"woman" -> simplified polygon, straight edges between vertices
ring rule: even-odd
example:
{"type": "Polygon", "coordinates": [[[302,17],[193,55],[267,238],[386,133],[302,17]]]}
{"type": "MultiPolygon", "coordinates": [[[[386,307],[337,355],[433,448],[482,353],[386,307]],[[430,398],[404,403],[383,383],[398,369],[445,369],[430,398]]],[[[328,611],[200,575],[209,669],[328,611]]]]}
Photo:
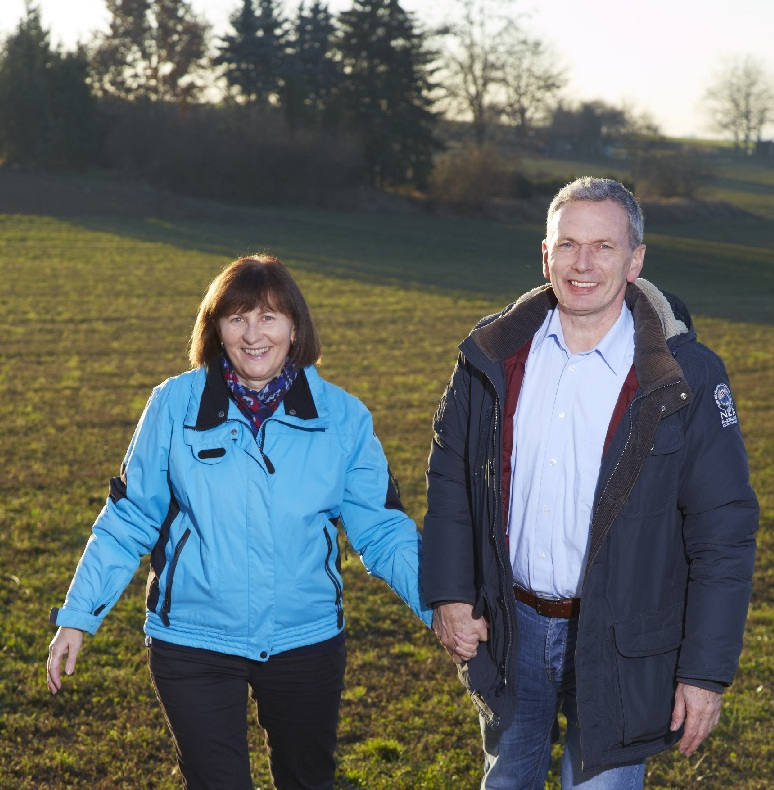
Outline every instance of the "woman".
{"type": "Polygon", "coordinates": [[[272,775],[279,790],[333,787],[336,732],[346,656],[336,523],[340,520],[349,540],[371,573],[384,579],[428,625],[432,616],[418,592],[419,533],[402,509],[368,411],[358,400],[321,378],[314,365],[321,353],[320,343],[304,297],[285,267],[273,257],[259,256],[235,260],[212,283],[200,307],[190,343],[191,370],[156,387],[136,428],[118,478],[111,480],[109,500],[96,521],[62,608],[52,610],[51,619],[59,628],[48,653],[48,687],[54,695],[61,689],[60,666],[72,675],[85,632],[94,633],[133,576],[143,555],[151,553],[145,628],[151,676],[175,741],[179,765],[189,790],[251,788],[245,710],[249,685],[266,735],[272,775]]]}

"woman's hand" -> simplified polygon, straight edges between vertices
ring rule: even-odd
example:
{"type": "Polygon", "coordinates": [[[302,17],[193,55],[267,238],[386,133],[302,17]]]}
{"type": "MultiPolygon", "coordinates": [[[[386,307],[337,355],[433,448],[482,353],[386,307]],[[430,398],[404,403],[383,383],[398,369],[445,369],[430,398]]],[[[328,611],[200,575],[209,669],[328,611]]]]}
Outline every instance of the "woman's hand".
{"type": "Polygon", "coordinates": [[[47,666],[47,685],[52,694],[56,694],[61,688],[60,672],[62,659],[66,656],[65,671],[67,675],[72,675],[75,670],[77,658],[83,642],[83,631],[74,628],[60,627],[50,645],[47,666]]]}

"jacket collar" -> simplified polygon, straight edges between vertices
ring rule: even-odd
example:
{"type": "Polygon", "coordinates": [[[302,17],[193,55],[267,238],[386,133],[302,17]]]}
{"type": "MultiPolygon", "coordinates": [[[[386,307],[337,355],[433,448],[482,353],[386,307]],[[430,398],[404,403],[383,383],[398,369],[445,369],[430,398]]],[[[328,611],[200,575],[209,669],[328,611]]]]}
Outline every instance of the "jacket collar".
{"type": "MultiPolygon", "coordinates": [[[[625,300],[633,315],[635,330],[635,372],[642,391],[648,392],[665,384],[682,380],[683,372],[667,345],[668,340],[691,331],[675,313],[667,297],[646,280],[639,279],[626,287],[625,300]]],[[[467,354],[471,340],[490,362],[502,362],[513,355],[531,339],[541,326],[548,312],[556,306],[557,300],[549,283],[527,293],[499,314],[483,319],[460,348],[467,354]]]]}
{"type": "MultiPolygon", "coordinates": [[[[230,399],[227,387],[218,365],[211,365],[206,370],[206,378],[199,405],[195,426],[196,430],[205,431],[223,424],[228,419],[230,399]]],[[[286,414],[302,420],[313,420],[319,417],[305,369],[301,369],[283,400],[284,408],[286,414]]]]}

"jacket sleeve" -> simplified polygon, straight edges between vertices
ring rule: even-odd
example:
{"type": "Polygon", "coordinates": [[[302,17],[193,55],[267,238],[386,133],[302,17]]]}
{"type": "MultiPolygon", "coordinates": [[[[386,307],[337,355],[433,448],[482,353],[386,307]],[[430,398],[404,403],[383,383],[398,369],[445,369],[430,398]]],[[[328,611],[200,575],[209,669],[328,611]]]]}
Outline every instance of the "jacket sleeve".
{"type": "Polygon", "coordinates": [[[149,552],[157,540],[160,527],[170,508],[170,492],[167,475],[169,439],[171,432],[171,422],[166,403],[166,392],[163,385],[153,391],[136,428],[122,465],[121,477],[111,479],[109,498],[93,525],[91,534],[77,567],[62,608],[52,609],[50,620],[56,625],[76,628],[93,634],[131,580],[139,565],[140,558],[149,552]]]}
{"type": "Polygon", "coordinates": [[[679,506],[683,514],[683,538],[689,566],[684,634],[676,677],[686,683],[720,690],[732,682],[742,648],[744,628],[751,588],[759,510],[755,495],[750,485],[747,457],[725,369],[721,359],[704,347],[696,343],[687,362],[697,373],[692,377],[693,399],[687,414],[686,438],[679,484],[679,506]]]}
{"type": "Polygon", "coordinates": [[[427,509],[423,530],[423,565],[422,588],[428,603],[433,606],[452,601],[475,604],[476,598],[474,571],[474,531],[470,498],[469,465],[471,376],[464,356],[460,356],[433,420],[433,435],[427,473],[427,509]]]}
{"type": "Polygon", "coordinates": [[[361,558],[368,573],[380,578],[429,626],[432,620],[432,611],[425,603],[419,587],[419,568],[421,549],[421,536],[415,524],[403,510],[383,449],[374,431],[371,415],[362,404],[358,404],[355,443],[347,464],[344,496],[341,505],[341,521],[350,543],[361,558]]]}

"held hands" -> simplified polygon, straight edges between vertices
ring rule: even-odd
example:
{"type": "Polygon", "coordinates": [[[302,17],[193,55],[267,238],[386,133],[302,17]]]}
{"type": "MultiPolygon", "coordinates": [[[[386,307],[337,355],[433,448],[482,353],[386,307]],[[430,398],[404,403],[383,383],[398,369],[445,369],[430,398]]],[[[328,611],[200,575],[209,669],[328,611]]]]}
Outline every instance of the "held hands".
{"type": "Polygon", "coordinates": [[[451,657],[454,663],[461,664],[471,659],[476,655],[479,642],[487,641],[489,627],[485,619],[481,617],[473,617],[471,604],[460,602],[453,602],[439,605],[434,611],[433,618],[433,629],[437,637],[451,657]]]}
{"type": "Polygon", "coordinates": [[[674,732],[684,724],[684,733],[678,745],[680,753],[687,757],[692,755],[700,745],[712,731],[719,721],[722,697],[720,693],[678,682],[675,694],[675,699],[670,728],[674,732]]]}
{"type": "Polygon", "coordinates": [[[50,645],[47,666],[47,685],[52,694],[56,694],[61,688],[60,672],[62,659],[66,656],[65,671],[67,675],[72,675],[75,670],[77,658],[83,642],[83,631],[74,628],[60,627],[50,645]]]}

